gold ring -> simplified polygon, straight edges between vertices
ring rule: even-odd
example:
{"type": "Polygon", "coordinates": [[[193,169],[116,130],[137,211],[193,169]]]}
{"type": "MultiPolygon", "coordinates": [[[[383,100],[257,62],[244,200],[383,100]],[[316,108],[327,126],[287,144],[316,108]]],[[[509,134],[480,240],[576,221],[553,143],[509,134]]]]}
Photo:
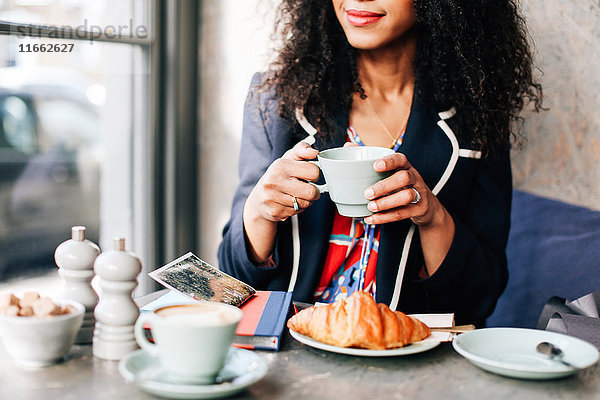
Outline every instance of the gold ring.
{"type": "Polygon", "coordinates": [[[292,200],[294,211],[298,211],[299,209],[299,207],[296,197],[292,195],[292,200]]]}

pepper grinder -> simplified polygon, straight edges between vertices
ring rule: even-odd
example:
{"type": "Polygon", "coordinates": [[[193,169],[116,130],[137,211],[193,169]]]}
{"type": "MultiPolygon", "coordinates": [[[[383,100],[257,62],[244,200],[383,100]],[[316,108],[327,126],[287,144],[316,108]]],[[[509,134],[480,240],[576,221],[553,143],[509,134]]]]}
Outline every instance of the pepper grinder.
{"type": "Polygon", "coordinates": [[[73,300],[82,303],[85,307],[85,312],[83,322],[76,336],[75,343],[80,344],[88,344],[92,343],[93,334],[95,322],[94,315],[94,309],[98,302],[98,296],[90,284],[94,276],[93,265],[95,260],[100,253],[99,247],[94,243],[85,239],[85,232],[86,228],[83,226],[73,226],[71,229],[71,239],[62,243],[56,248],[55,255],[55,261],[59,269],[59,275],[63,278],[65,285],[58,297],[67,300],[73,300]]]}
{"type": "Polygon", "coordinates": [[[132,293],[137,285],[136,279],[142,268],[140,259],[134,254],[125,250],[125,239],[120,237],[113,240],[113,249],[102,253],[97,258],[94,264],[94,270],[100,278],[99,285],[102,290],[100,300],[95,310],[96,324],[93,340],[93,355],[98,358],[108,360],[119,360],[129,353],[138,348],[134,335],[134,325],[140,311],[132,298],[132,293]]]}

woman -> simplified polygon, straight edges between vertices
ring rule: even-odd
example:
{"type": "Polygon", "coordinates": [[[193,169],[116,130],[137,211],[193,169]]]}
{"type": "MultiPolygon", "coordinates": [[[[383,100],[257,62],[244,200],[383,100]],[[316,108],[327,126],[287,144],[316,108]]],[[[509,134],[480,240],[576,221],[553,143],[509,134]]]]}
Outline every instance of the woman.
{"type": "Polygon", "coordinates": [[[492,311],[507,282],[505,247],[508,235],[512,186],[509,153],[512,131],[526,100],[532,101],[537,111],[541,108],[541,87],[532,76],[532,59],[525,36],[524,25],[514,1],[454,0],[344,0],[320,1],[284,0],[279,11],[283,45],[268,75],[255,75],[246,107],[239,170],[241,180],[234,199],[231,219],[225,227],[219,253],[220,268],[259,289],[294,290],[294,300],[331,302],[360,288],[373,294],[378,301],[405,312],[454,312],[458,322],[481,323],[492,311]],[[320,195],[310,182],[319,179],[319,169],[308,161],[325,149],[346,144],[391,147],[397,152],[374,163],[374,170],[394,173],[365,191],[373,215],[363,219],[341,217],[327,195],[320,195]]]}

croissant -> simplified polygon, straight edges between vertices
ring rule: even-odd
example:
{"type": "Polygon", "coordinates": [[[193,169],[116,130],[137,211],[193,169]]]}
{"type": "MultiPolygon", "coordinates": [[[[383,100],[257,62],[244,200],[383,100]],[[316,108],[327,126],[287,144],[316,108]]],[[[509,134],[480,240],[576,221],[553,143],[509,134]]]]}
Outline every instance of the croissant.
{"type": "Polygon", "coordinates": [[[310,337],[324,343],[341,347],[354,347],[377,350],[396,348],[424,339],[431,334],[429,327],[417,319],[398,311],[391,311],[387,305],[380,303],[376,303],[372,296],[363,291],[355,291],[350,297],[324,306],[310,307],[300,311],[288,320],[287,327],[299,333],[310,337]]]}

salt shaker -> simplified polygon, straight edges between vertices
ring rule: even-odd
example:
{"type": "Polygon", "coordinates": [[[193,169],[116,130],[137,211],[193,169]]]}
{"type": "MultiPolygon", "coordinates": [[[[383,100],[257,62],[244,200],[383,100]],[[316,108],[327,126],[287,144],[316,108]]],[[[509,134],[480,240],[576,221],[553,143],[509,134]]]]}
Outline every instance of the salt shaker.
{"type": "Polygon", "coordinates": [[[137,277],[141,270],[141,262],[135,254],[125,251],[125,238],[115,238],[113,244],[113,249],[102,253],[96,260],[94,264],[94,270],[100,278],[99,285],[102,290],[100,300],[95,310],[96,324],[93,341],[93,355],[98,358],[109,360],[119,360],[132,351],[138,348],[134,335],[134,325],[140,311],[132,298],[132,293],[137,285],[137,277]]]}
{"type": "Polygon", "coordinates": [[[98,302],[98,296],[90,284],[94,276],[93,265],[95,260],[100,253],[99,247],[94,243],[85,239],[85,232],[86,228],[83,226],[73,226],[71,229],[71,239],[60,244],[55,251],[55,261],[59,269],[59,275],[64,279],[64,287],[57,297],[67,300],[73,300],[82,303],[85,307],[85,312],[83,322],[74,342],[78,344],[88,344],[92,343],[93,334],[95,323],[94,314],[94,310],[98,302]]]}

